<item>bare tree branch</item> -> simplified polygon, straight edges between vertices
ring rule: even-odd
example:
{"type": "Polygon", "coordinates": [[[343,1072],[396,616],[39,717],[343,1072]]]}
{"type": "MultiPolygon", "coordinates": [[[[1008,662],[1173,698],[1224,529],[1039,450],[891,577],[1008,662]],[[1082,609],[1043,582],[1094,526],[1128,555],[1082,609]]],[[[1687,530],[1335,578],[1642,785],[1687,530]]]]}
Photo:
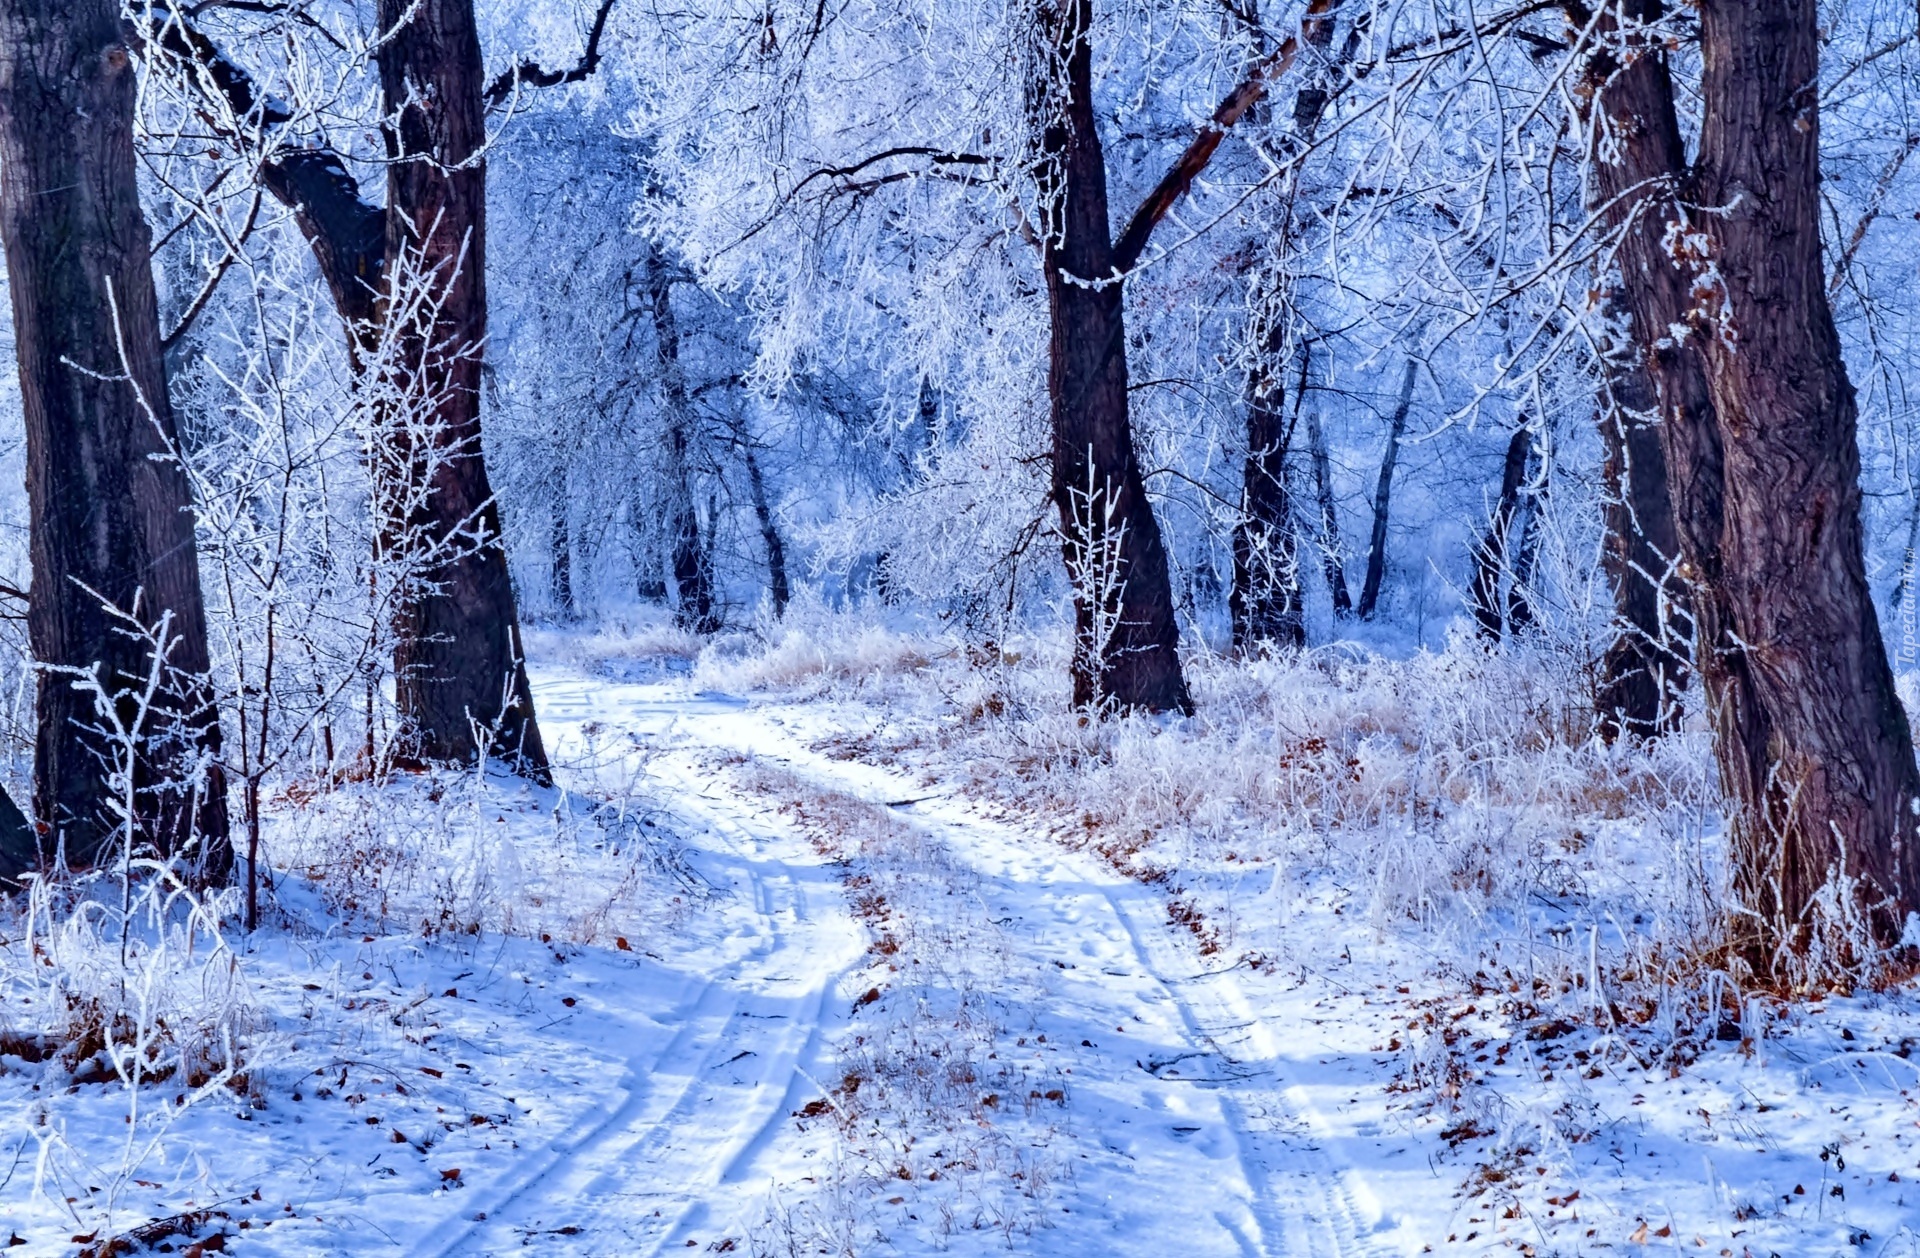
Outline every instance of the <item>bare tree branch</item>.
{"type": "Polygon", "coordinates": [[[522,59],[496,77],[483,91],[483,104],[490,112],[503,106],[522,85],[540,88],[560,86],[584,80],[596,72],[601,60],[600,44],[608,18],[616,0],[602,0],[594,18],[586,45],[579,60],[571,67],[561,70],[548,70],[529,60],[522,59]]]}

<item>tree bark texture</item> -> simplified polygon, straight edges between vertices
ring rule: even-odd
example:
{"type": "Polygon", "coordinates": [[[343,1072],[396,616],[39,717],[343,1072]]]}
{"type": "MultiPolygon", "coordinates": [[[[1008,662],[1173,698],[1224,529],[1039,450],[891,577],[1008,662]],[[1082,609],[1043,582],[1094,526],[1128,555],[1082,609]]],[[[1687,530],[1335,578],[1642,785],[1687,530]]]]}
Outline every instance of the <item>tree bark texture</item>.
{"type": "Polygon", "coordinates": [[[1044,262],[1052,323],[1048,387],[1052,422],[1052,493],[1062,526],[1068,571],[1075,584],[1076,649],[1072,671],[1073,702],[1078,706],[1186,712],[1192,705],[1178,656],[1178,635],[1167,553],[1146,491],[1130,428],[1123,286],[1115,272],[1104,157],[1094,110],[1090,44],[1091,0],[1042,0],[1039,15],[1051,64],[1036,94],[1041,128],[1043,198],[1047,199],[1044,262]]]}
{"type": "Polygon", "coordinates": [[[663,474],[671,549],[671,565],[678,594],[675,621],[683,629],[702,635],[714,634],[721,626],[715,603],[710,550],[703,542],[689,465],[693,409],[680,356],[679,324],[671,300],[673,277],[657,249],[648,248],[645,267],[663,401],[663,474]]]}
{"type": "MultiPolygon", "coordinates": [[[[1580,94],[1588,135],[1587,208],[1615,231],[1629,232],[1617,263],[1623,274],[1632,267],[1643,293],[1639,311],[1611,277],[1601,277],[1611,316],[1605,326],[1631,329],[1623,340],[1605,336],[1601,345],[1603,384],[1599,420],[1605,459],[1605,540],[1602,561],[1614,602],[1614,636],[1601,660],[1595,703],[1601,732],[1609,742],[1623,735],[1648,736],[1676,728],[1691,666],[1692,591],[1677,571],[1682,553],[1662,433],[1662,376],[1670,382],[1670,397],[1683,410],[1703,404],[1704,385],[1694,354],[1648,324],[1646,268],[1662,265],[1644,231],[1662,218],[1663,194],[1685,170],[1681,151],[1666,64],[1655,49],[1622,49],[1617,18],[1601,17],[1599,50],[1588,61],[1580,94]],[[1651,360],[1656,353],[1664,356],[1664,371],[1651,360]],[[1670,349],[1650,348],[1666,337],[1670,349]]],[[[1658,17],[1658,0],[1636,0],[1640,21],[1658,17]]],[[[1679,298],[1670,282],[1661,284],[1662,304],[1679,298]]]]}
{"type": "MultiPolygon", "coordinates": [[[[1862,910],[1880,943],[1892,942],[1920,897],[1911,829],[1920,778],[1865,580],[1861,546],[1855,409],[1824,290],[1818,224],[1817,28],[1812,0],[1715,1],[1702,7],[1703,113],[1699,169],[1688,168],[1664,50],[1631,27],[1616,33],[1597,112],[1622,188],[1639,190],[1608,210],[1609,225],[1623,232],[1619,261],[1633,332],[1660,394],[1668,486],[1696,625],[1694,665],[1702,677],[1728,815],[1737,901],[1733,945],[1762,973],[1813,946],[1815,896],[1839,874],[1844,910],[1862,910]]],[[[1660,16],[1660,0],[1632,0],[1625,15],[1636,22],[1660,16]]]]}
{"type": "MultiPolygon", "coordinates": [[[[47,666],[92,672],[113,697],[119,722],[137,730],[132,770],[138,839],[197,863],[202,877],[225,878],[231,865],[218,718],[206,679],[209,659],[188,482],[169,454],[176,437],[163,366],[148,228],[139,205],[133,144],[134,74],[117,4],[109,0],[0,0],[0,238],[7,260],[26,425],[32,574],[28,629],[35,658],[47,666]],[[137,697],[154,663],[151,646],[108,612],[109,605],[168,635],[167,685],[154,708],[142,714],[137,697]]],[[[75,689],[71,675],[42,674],[37,693],[34,809],[41,829],[37,843],[0,850],[0,876],[12,877],[52,857],[61,844],[73,866],[94,864],[119,831],[107,775],[115,757],[91,695],[75,689]]]]}
{"type": "Polygon", "coordinates": [[[1709,207],[1675,251],[1693,268],[1693,316],[1723,449],[1725,498],[1720,579],[1768,726],[1764,742],[1742,744],[1739,754],[1766,767],[1762,793],[1741,800],[1734,832],[1738,892],[1768,926],[1773,946],[1806,947],[1815,893],[1836,876],[1858,881],[1842,895],[1857,896],[1882,943],[1899,939],[1906,914],[1920,909],[1920,782],[1907,718],[1895,687],[1864,570],[1856,406],[1827,297],[1819,221],[1819,18],[1816,0],[1709,0],[1701,5],[1704,111],[1692,203],[1709,207]]]}
{"type": "Polygon", "coordinates": [[[391,114],[385,248],[389,283],[395,282],[396,259],[414,256],[439,289],[440,302],[431,326],[404,333],[417,339],[400,358],[419,367],[421,392],[434,401],[436,450],[418,450],[414,466],[431,468],[433,491],[405,523],[437,540],[471,530],[480,540],[431,575],[434,588],[408,601],[400,614],[395,652],[396,695],[406,752],[425,761],[471,761],[486,739],[490,750],[544,777],[547,761],[535,716],[499,519],[482,451],[480,374],[487,327],[485,272],[486,225],[482,61],[471,0],[379,0],[379,21],[389,36],[376,52],[382,90],[391,114]]]}

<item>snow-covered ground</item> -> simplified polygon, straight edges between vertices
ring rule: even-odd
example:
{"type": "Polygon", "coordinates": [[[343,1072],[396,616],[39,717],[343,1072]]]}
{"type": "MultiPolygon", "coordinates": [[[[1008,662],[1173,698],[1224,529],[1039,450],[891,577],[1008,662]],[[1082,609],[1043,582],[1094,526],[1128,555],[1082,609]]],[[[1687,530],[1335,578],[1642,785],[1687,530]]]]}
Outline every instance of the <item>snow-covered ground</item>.
{"type": "MultiPolygon", "coordinates": [[[[209,1018],[244,1035],[240,1078],[199,1089],[177,1076],[129,1090],[99,1064],[0,1057],[0,1245],[25,1254],[95,1253],[144,1224],[156,1249],[287,1254],[737,1254],[1354,1255],[1497,1253],[1920,1254],[1920,1005],[1910,988],[1786,1006],[1703,975],[1664,998],[1654,917],[1689,903],[1664,832],[1591,782],[1673,777],[1663,810],[1686,814],[1686,772],[1634,763],[1556,762],[1546,746],[1516,796],[1512,764],[1470,798],[1445,771],[1438,732],[1394,733],[1430,779],[1391,761],[1389,706],[1332,665],[1301,708],[1350,734],[1329,739],[1251,706],[1231,746],[1192,723],[1082,743],[992,662],[881,634],[828,648],[790,638],[731,660],[555,635],[541,639],[535,689],[564,790],[456,775],[277,801],[269,843],[278,876],[265,929],[223,928],[239,986],[209,1018]],[[1301,755],[1370,791],[1363,846],[1357,803],[1271,794],[1301,755]],[[1412,893],[1406,862],[1450,864],[1412,893]],[[1434,837],[1470,816],[1494,837],[1434,837]],[[1141,801],[1103,813],[1086,803],[1131,792],[1141,801]]],[[[44,1025],[52,996],[18,922],[8,925],[0,1033],[44,1025]]],[[[170,953],[172,993],[217,971],[210,935],[190,963],[170,953]]]]}

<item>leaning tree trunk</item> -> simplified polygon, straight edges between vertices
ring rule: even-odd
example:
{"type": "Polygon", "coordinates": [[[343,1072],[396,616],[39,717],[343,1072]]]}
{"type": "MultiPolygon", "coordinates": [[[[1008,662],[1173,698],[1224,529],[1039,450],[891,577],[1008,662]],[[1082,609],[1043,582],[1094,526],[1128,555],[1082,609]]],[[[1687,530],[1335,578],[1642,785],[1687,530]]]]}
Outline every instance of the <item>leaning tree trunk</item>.
{"type": "MultiPolygon", "coordinates": [[[[107,0],[0,0],[0,238],[7,260],[25,419],[33,581],[28,620],[34,658],[55,669],[91,673],[111,696],[118,725],[134,733],[131,770],[136,836],[163,852],[196,861],[203,877],[224,878],[231,865],[218,718],[206,678],[209,656],[187,479],[170,455],[176,436],[163,367],[148,231],[138,200],[133,142],[134,74],[117,3],[107,0]],[[153,649],[114,609],[165,641],[163,691],[151,707],[137,697],[156,664],[153,649]]],[[[0,876],[14,877],[63,848],[70,864],[93,864],[120,829],[109,772],[121,750],[95,730],[105,723],[70,672],[41,676],[36,707],[35,810],[44,832],[37,851],[14,843],[0,857],[0,876]]]]}
{"type": "Polygon", "coordinates": [[[720,624],[716,611],[710,551],[703,543],[698,510],[693,494],[689,459],[693,412],[680,355],[679,324],[671,302],[672,276],[656,248],[647,249],[645,268],[664,406],[663,464],[672,568],[679,599],[675,619],[681,628],[704,636],[717,632],[720,624]]]}
{"type": "Polygon", "coordinates": [[[1052,423],[1052,495],[1061,520],[1067,566],[1075,587],[1075,651],[1072,672],[1073,702],[1079,707],[1190,711],[1192,704],[1178,658],[1178,635],[1167,554],[1148,498],[1130,427],[1123,285],[1117,275],[1109,220],[1105,160],[1094,113],[1090,46],[1091,0],[1042,0],[1040,18],[1051,63],[1035,102],[1041,116],[1044,192],[1047,204],[1044,258],[1051,322],[1048,388],[1052,423]]]}
{"type": "Polygon", "coordinates": [[[1822,925],[1814,916],[1816,893],[1834,883],[1848,911],[1862,911],[1883,944],[1900,938],[1908,911],[1920,910],[1920,783],[1906,714],[1897,695],[1864,569],[1856,405],[1826,294],[1819,220],[1819,18],[1817,0],[1709,0],[1701,6],[1704,110],[1693,204],[1715,207],[1695,221],[1695,318],[1724,452],[1725,509],[1721,579],[1738,638],[1748,649],[1755,695],[1770,721],[1764,743],[1743,742],[1721,753],[1767,766],[1763,792],[1736,802],[1733,832],[1737,890],[1766,927],[1766,946],[1804,952],[1822,925]]]}
{"type": "MultiPolygon", "coordinates": [[[[1602,275],[1609,317],[1602,325],[1603,384],[1599,420],[1605,456],[1605,544],[1601,560],[1614,601],[1613,637],[1602,659],[1595,699],[1600,731],[1609,742],[1623,735],[1650,736],[1676,727],[1691,665],[1692,592],[1676,570],[1682,551],[1660,427],[1662,372],[1641,347],[1651,344],[1621,283],[1602,275]],[[1609,333],[1620,325],[1631,329],[1623,339],[1609,333]]],[[[1616,19],[1602,16],[1598,52],[1588,60],[1581,92],[1588,147],[1587,207],[1616,231],[1633,224],[1618,266],[1647,266],[1647,226],[1664,218],[1665,200],[1648,192],[1671,184],[1685,169],[1677,134],[1663,139],[1673,103],[1665,64],[1651,49],[1623,57],[1616,19]]],[[[1704,384],[1691,351],[1669,344],[1664,370],[1673,400],[1704,397],[1704,384]]],[[[1658,0],[1637,0],[1644,11],[1631,16],[1647,20],[1658,16],[1658,0]]]]}
{"type": "Polygon", "coordinates": [[[407,601],[396,623],[396,696],[407,754],[424,761],[471,761],[485,748],[544,776],[547,763],[527,679],[515,600],[482,448],[480,374],[487,327],[485,182],[482,63],[471,0],[379,0],[379,21],[389,36],[377,52],[382,89],[390,116],[386,267],[390,287],[403,282],[398,259],[413,257],[437,290],[433,317],[404,328],[400,361],[417,374],[408,387],[428,400],[432,421],[424,435],[409,425],[394,432],[399,476],[418,469],[431,478],[431,494],[413,497],[403,525],[431,545],[471,536],[455,558],[427,574],[432,587],[407,601]]]}
{"type": "Polygon", "coordinates": [[[1375,492],[1368,558],[1358,610],[1361,619],[1371,619],[1377,607],[1385,573],[1392,484],[1402,437],[1411,407],[1417,364],[1410,358],[1405,366],[1399,397],[1389,423],[1387,439],[1375,492]]]}

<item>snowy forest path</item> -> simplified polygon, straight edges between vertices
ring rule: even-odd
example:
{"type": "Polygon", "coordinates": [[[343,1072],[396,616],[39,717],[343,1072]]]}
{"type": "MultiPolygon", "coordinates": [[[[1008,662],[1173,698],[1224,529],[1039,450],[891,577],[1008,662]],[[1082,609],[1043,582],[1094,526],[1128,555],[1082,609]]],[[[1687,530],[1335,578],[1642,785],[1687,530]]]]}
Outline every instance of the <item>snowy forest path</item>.
{"type": "MultiPolygon", "coordinates": [[[[1070,851],[1038,828],[997,819],[895,770],[818,748],[819,718],[715,694],[692,695],[673,683],[609,684],[597,681],[589,702],[600,721],[653,746],[650,770],[668,805],[755,842],[756,821],[787,801],[752,796],[753,775],[725,773],[715,766],[760,764],[813,792],[880,809],[921,832],[979,877],[979,891],[993,924],[1004,929],[1048,996],[1034,1015],[1052,1027],[1071,1027],[1071,1120],[1083,1149],[1071,1220],[1044,1238],[1048,1252],[1127,1255],[1141,1242],[1179,1233],[1185,1253],[1242,1258],[1374,1254],[1374,1235],[1391,1224],[1351,1167],[1338,1164],[1315,1132],[1323,1125],[1285,1067],[1286,1055],[1238,994],[1233,971],[1209,972],[1169,928],[1165,905],[1156,890],[1112,873],[1092,855],[1070,851]]],[[[721,1179],[709,1177],[717,1199],[682,1212],[686,1225],[726,1221],[721,1179]]],[[[757,1140],[737,1146],[727,1180],[750,1179],[757,1140]]],[[[543,715],[556,709],[557,690],[579,700],[577,680],[542,685],[543,715]]],[[[658,1180],[656,1169],[639,1159],[619,1172],[658,1180]]]]}
{"type": "MultiPolygon", "coordinates": [[[[700,1227],[727,1182],[812,1085],[805,1069],[818,1053],[830,995],[861,954],[864,940],[846,909],[835,877],[805,845],[744,824],[737,810],[705,806],[697,783],[687,782],[671,793],[677,823],[703,830],[704,875],[732,905],[730,930],[745,947],[734,960],[709,974],[690,974],[668,1021],[673,1032],[663,1048],[643,1047],[661,1038],[636,1023],[624,1076],[601,1116],[529,1157],[520,1173],[469,1198],[460,1218],[424,1240],[415,1253],[454,1256],[520,1252],[651,1255],[685,1244],[684,1234],[700,1227]]],[[[572,710],[550,693],[542,695],[547,724],[565,740],[595,713],[572,710]]]]}

